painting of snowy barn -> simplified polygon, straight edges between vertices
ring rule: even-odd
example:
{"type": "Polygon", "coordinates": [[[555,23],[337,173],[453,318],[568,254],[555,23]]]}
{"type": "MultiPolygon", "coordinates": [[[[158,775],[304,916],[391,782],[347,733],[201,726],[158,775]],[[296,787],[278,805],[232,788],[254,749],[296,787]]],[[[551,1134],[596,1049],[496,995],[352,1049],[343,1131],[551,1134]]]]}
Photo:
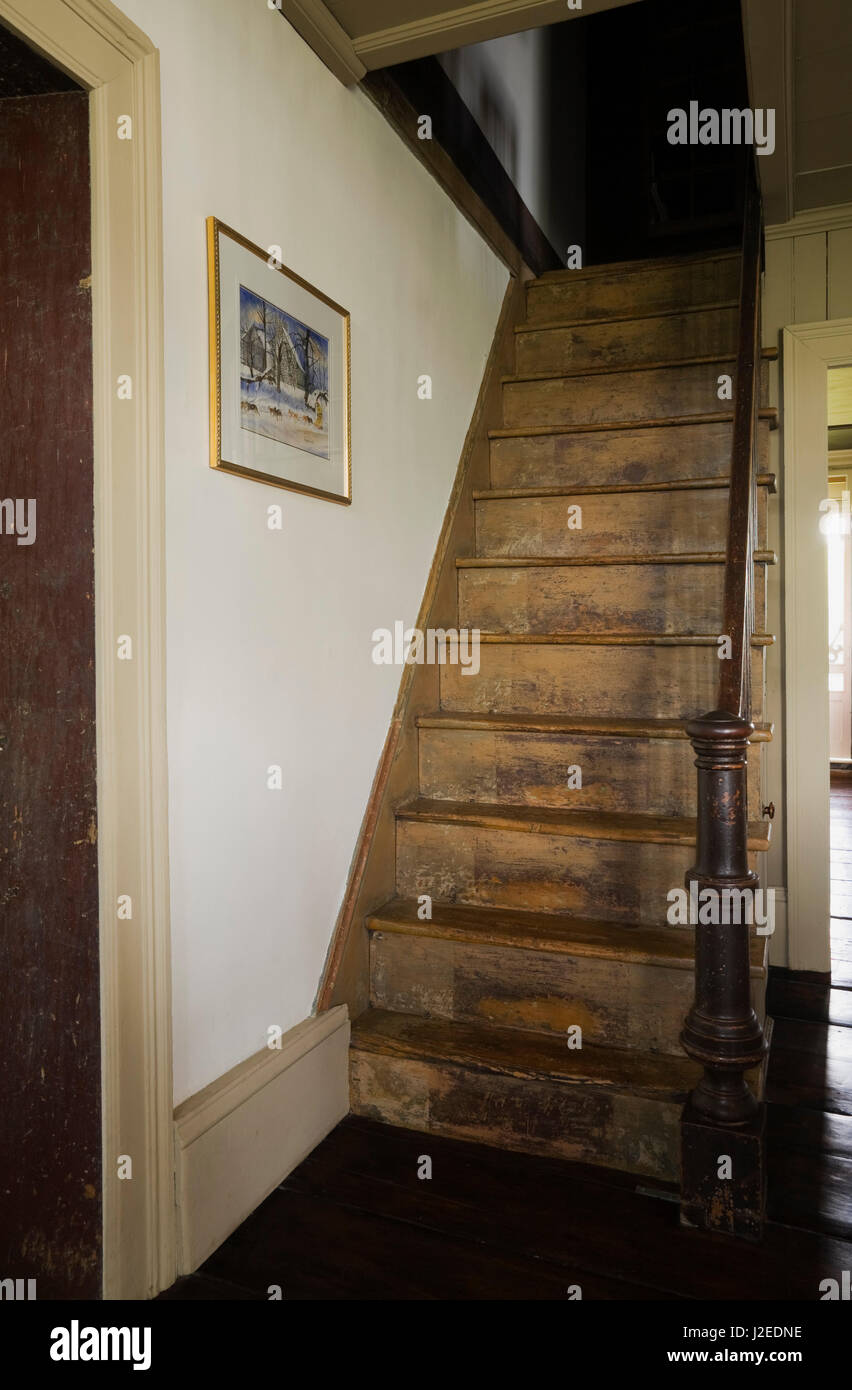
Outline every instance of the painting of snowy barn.
{"type": "Polygon", "coordinates": [[[325,460],[329,459],[328,385],[329,343],[327,337],[288,314],[278,306],[240,285],[240,415],[242,428],[303,450],[325,460]]]}

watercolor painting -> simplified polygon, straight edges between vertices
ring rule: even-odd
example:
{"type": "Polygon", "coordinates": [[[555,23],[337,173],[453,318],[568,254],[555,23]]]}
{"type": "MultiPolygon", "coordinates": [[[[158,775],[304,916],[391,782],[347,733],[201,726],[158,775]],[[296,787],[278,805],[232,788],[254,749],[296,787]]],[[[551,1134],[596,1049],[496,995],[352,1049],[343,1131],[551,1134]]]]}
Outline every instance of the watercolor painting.
{"type": "Polygon", "coordinates": [[[297,448],[325,460],[330,458],[328,395],[329,340],[325,336],[259,295],[240,285],[240,415],[242,428],[297,448]]]}

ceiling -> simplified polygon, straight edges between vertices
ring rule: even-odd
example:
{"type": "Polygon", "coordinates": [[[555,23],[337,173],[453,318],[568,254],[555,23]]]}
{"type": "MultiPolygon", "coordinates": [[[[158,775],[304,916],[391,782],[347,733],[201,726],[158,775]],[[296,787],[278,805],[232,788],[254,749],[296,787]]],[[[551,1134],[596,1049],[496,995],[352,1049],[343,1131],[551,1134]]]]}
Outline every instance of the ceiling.
{"type": "Polygon", "coordinates": [[[743,4],[752,106],[776,109],[776,152],[758,159],[768,224],[784,222],[800,211],[852,202],[852,81],[852,5],[849,0],[743,0],[743,4]]]}
{"type": "Polygon", "coordinates": [[[278,0],[277,7],[341,81],[348,85],[361,80],[367,71],[454,49],[461,46],[630,4],[638,0],[582,0],[581,7],[572,8],[569,0],[488,0],[453,8],[436,0],[278,0]]]}

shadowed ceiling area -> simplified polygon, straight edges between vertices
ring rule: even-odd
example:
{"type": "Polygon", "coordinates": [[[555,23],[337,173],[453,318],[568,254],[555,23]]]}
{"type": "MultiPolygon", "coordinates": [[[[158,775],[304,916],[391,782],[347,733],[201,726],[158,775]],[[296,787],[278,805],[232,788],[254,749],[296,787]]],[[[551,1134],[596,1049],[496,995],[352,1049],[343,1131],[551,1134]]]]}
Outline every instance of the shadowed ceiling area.
{"type": "Polygon", "coordinates": [[[520,0],[483,0],[479,4],[451,7],[436,0],[276,0],[276,7],[337,76],[347,85],[361,80],[366,72],[517,32],[636,3],[638,0],[576,0],[520,0]]]}

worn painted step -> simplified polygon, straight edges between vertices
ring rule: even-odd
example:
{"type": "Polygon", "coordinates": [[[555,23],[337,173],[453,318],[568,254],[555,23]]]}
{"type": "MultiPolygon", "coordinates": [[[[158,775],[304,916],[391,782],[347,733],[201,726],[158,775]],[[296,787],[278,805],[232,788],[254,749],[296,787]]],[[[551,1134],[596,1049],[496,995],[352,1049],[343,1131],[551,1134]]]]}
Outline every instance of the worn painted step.
{"type": "MultiPolygon", "coordinates": [[[[603,716],[643,718],[651,711],[659,718],[689,719],[716,707],[719,677],[717,635],[659,637],[646,635],[553,638],[482,634],[479,646],[479,670],[446,664],[439,667],[441,707],[444,711],[514,714],[549,714],[590,717],[603,716]]],[[[765,640],[752,646],[752,717],[763,718],[764,654],[765,640]]]]}
{"type": "Polygon", "coordinates": [[[500,1147],[594,1163],[673,1181],[679,1176],[680,1110],[700,1076],[700,1068],[686,1058],[590,1046],[570,1051],[562,1038],[520,1034],[514,1030],[370,1009],[353,1024],[350,1060],[350,1093],[353,1113],[410,1129],[480,1142],[500,1147]]]}
{"type": "MultiPolygon", "coordinates": [[[[552,809],[417,799],[397,810],[396,892],[409,899],[425,894],[442,902],[564,913],[630,923],[658,923],[665,918],[671,889],[680,888],[695,856],[695,822],[691,819],[564,811],[552,809]]],[[[750,860],[770,843],[768,823],[756,822],[750,827],[750,860]]]]}
{"type": "Polygon", "coordinates": [[[520,374],[643,363],[736,352],[739,311],[735,300],[718,307],[673,311],[652,315],[547,325],[523,324],[515,329],[516,371],[520,374]]]}
{"type": "MultiPolygon", "coordinates": [[[[730,477],[732,416],[729,412],[711,412],[685,420],[657,418],[614,425],[594,424],[566,430],[558,426],[539,427],[530,422],[512,429],[497,429],[489,431],[491,487],[497,489],[532,486],[565,486],[664,482],[689,478],[730,477]]],[[[778,422],[775,408],[762,410],[758,434],[760,471],[769,471],[769,430],[778,422]]]]}
{"type": "MultiPolygon", "coordinates": [[[[580,721],[557,716],[532,718],[491,715],[438,715],[419,716],[419,792],[425,798],[612,812],[641,808],[653,816],[692,816],[696,814],[696,776],[693,751],[682,724],[671,720],[598,720],[580,721]]],[[[749,806],[760,807],[760,745],[772,738],[769,726],[755,728],[749,762],[749,806]]]]}
{"type": "MultiPolygon", "coordinates": [[[[579,1025],[583,1043],[681,1055],[680,1033],[694,994],[694,932],[693,928],[624,926],[607,922],[521,911],[513,912],[434,903],[430,922],[419,920],[417,903],[395,898],[369,916],[372,1008],[561,1035],[579,1025]]],[[[767,938],[752,933],[750,940],[753,1001],[761,1021],[765,1015],[767,938]]]]}
{"type": "MultiPolygon", "coordinates": [[[[587,423],[607,423],[673,416],[686,417],[706,414],[718,405],[719,376],[730,375],[736,391],[736,361],[729,357],[719,356],[713,358],[627,369],[588,371],[582,374],[507,377],[503,379],[503,423],[506,428],[537,426],[568,426],[587,423]]],[[[768,405],[768,363],[777,353],[775,349],[764,349],[760,380],[760,404],[768,405]]]]}
{"type": "Polygon", "coordinates": [[[537,324],[592,319],[710,306],[739,299],[740,250],[727,250],[708,254],[623,263],[548,273],[527,285],[527,322],[537,324]]]}
{"type": "MultiPolygon", "coordinates": [[[[620,484],[611,487],[562,488],[546,487],[475,492],[476,552],[479,557],[616,555],[620,554],[687,553],[725,547],[728,527],[729,490],[727,478],[709,478],[666,483],[620,484]]],[[[767,493],[774,490],[774,475],[761,474],[757,494],[757,545],[766,546],[767,493]]]]}
{"type": "MultiPolygon", "coordinates": [[[[621,632],[687,633],[723,632],[725,553],[700,555],[560,558],[457,559],[459,626],[498,633],[621,632]]],[[[772,557],[770,552],[757,552],[755,568],[755,621],[761,625],[765,611],[765,566],[772,557]]]]}

